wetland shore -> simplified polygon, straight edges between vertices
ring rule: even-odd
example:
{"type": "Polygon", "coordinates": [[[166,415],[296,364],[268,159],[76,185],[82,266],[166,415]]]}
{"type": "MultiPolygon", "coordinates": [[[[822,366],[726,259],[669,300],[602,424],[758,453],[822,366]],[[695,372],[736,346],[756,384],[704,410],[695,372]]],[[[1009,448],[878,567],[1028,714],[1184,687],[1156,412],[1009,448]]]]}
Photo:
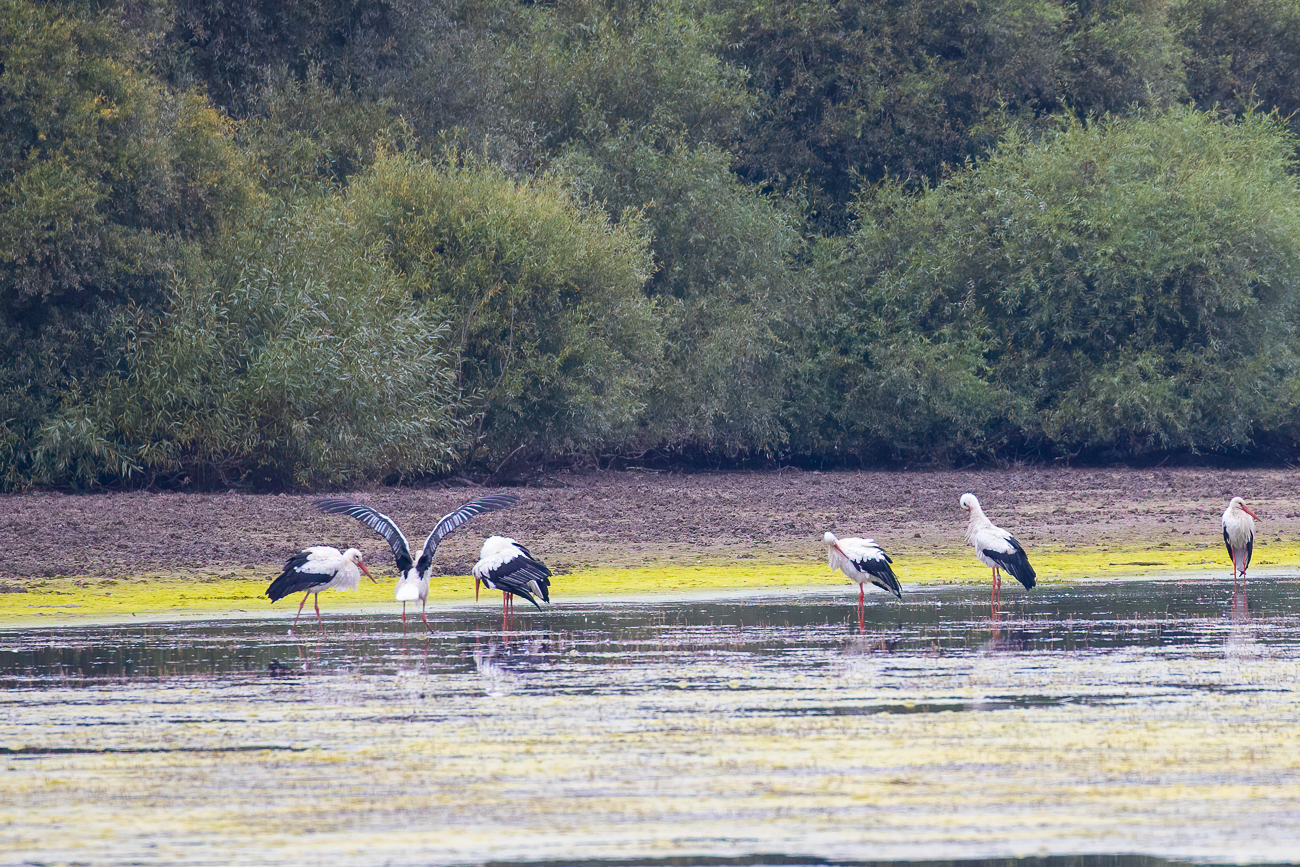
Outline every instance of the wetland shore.
{"type": "MultiPolygon", "coordinates": [[[[1218,520],[1230,496],[1243,496],[1261,517],[1253,572],[1275,568],[1295,573],[1300,539],[1300,493],[1293,469],[1081,468],[1039,466],[971,471],[800,471],[684,473],[639,471],[566,473],[549,476],[536,486],[512,488],[523,500],[513,509],[481,516],[447,537],[439,548],[434,575],[468,576],[483,537],[498,532],[519,539],[563,577],[570,594],[761,587],[843,581],[826,569],[822,532],[873,537],[891,553],[907,581],[987,581],[964,541],[965,515],[956,502],[964,491],[976,492],[992,520],[1016,533],[1046,580],[1227,568],[1218,520]],[[655,574],[692,575],[664,583],[655,574]]],[[[175,609],[183,600],[208,610],[236,607],[256,597],[290,554],[312,543],[361,547],[381,577],[394,571],[385,542],[352,519],[319,513],[311,504],[319,495],[139,492],[83,494],[37,493],[0,497],[0,591],[0,616],[42,605],[53,615],[63,596],[78,596],[64,605],[99,610],[91,591],[100,590],[136,611],[175,609]]],[[[414,488],[379,487],[340,493],[390,514],[417,545],[439,516],[490,488],[450,483],[414,488]]],[[[382,579],[352,597],[335,595],[335,606],[391,600],[391,586],[382,579]]],[[[467,598],[473,587],[456,581],[430,600],[467,598]]]]}
{"type": "MultiPolygon", "coordinates": [[[[651,861],[769,863],[873,862],[1019,864],[1027,856],[1152,863],[1291,864],[1300,814],[1298,550],[1300,528],[1290,471],[1047,469],[970,473],[589,474],[555,478],[553,487],[520,489],[521,505],[463,526],[440,547],[430,628],[406,637],[395,617],[391,558],[358,524],[315,513],[310,498],[139,493],[8,497],[0,506],[0,541],[12,555],[0,595],[1,799],[24,807],[0,823],[0,849],[21,863],[201,865],[344,862],[361,865],[645,864],[651,861]],[[262,593],[287,552],[312,542],[365,545],[381,583],[322,598],[326,628],[287,629],[297,600],[271,605],[262,593]],[[515,534],[558,570],[549,609],[524,609],[516,629],[498,628],[495,593],[475,605],[468,567],[484,534],[515,534]],[[1044,586],[1004,589],[1005,618],[990,617],[986,571],[970,555],[957,498],[968,489],[1028,546],[1044,586]],[[823,530],[873,535],[891,550],[905,590],[901,602],[877,592],[859,633],[855,587],[825,565],[823,530]],[[1218,517],[1238,493],[1261,514],[1249,608],[1233,599],[1218,517]],[[1191,580],[1146,577],[1159,570],[1192,573],[1191,580]],[[704,592],[677,600],[644,590],[704,592]]],[[[400,520],[415,540],[445,511],[483,492],[470,486],[350,492],[400,520]]]]}

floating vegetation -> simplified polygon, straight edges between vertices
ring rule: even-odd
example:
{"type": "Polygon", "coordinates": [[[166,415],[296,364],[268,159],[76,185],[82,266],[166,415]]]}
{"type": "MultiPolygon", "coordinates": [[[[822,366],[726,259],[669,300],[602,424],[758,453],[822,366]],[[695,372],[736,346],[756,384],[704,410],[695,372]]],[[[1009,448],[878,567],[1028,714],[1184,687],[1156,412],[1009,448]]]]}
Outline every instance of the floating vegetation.
{"type": "MultiPolygon", "coordinates": [[[[263,615],[293,618],[299,595],[272,605],[264,592],[282,565],[267,565],[254,575],[223,572],[201,575],[158,574],[79,582],[63,577],[31,581],[0,594],[0,625],[39,625],[44,622],[102,622],[124,618],[263,615]]],[[[765,593],[838,588],[845,594],[857,591],[840,573],[830,571],[821,553],[798,562],[718,561],[689,566],[593,569],[557,576],[552,585],[557,605],[589,598],[651,593],[666,596],[735,590],[765,593]]],[[[1047,549],[1030,552],[1041,584],[1058,584],[1174,575],[1216,580],[1229,574],[1226,554],[1208,559],[1203,545],[1184,549],[1163,549],[1158,565],[1135,567],[1149,551],[1074,547],[1063,551],[1047,549]]],[[[954,554],[903,553],[894,555],[896,572],[905,589],[946,584],[988,584],[989,572],[964,548],[954,554]]],[[[390,567],[374,569],[379,584],[364,582],[355,592],[326,592],[329,610],[366,614],[399,610],[392,596],[396,578],[390,567]]],[[[1252,579],[1300,579],[1300,544],[1274,543],[1257,553],[1252,579]]],[[[467,576],[434,577],[428,598],[431,606],[472,604],[474,597],[473,579],[467,576]]],[[[1020,588],[1011,586],[1006,593],[1009,602],[1020,588]]]]}
{"type": "Polygon", "coordinates": [[[516,614],[516,631],[502,632],[497,605],[449,604],[429,611],[434,632],[402,635],[396,613],[325,614],[325,633],[288,634],[286,619],[230,618],[0,630],[0,798],[24,810],[0,829],[0,845],[18,862],[120,864],[262,864],[346,858],[349,864],[705,864],[845,864],[955,860],[997,863],[1024,856],[1128,853],[1155,861],[1109,859],[1106,864],[1150,864],[1162,859],[1262,863],[1289,858],[1300,808],[1300,755],[1293,744],[1300,703],[1300,621],[1289,582],[1253,583],[1245,613],[1214,580],[1132,581],[1043,586],[990,614],[985,587],[928,587],[867,607],[867,629],[858,634],[855,593],[839,584],[815,591],[714,593],[645,600],[594,598],[516,614]]]}

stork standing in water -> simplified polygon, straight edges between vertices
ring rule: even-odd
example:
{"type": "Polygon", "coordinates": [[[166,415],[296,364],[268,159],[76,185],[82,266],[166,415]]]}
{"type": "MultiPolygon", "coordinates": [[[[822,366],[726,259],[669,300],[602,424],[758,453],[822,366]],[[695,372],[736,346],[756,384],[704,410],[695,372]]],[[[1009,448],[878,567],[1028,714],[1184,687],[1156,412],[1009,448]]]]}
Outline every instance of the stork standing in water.
{"type": "Polygon", "coordinates": [[[296,592],[305,591],[290,633],[294,631],[307,597],[314,595],[319,630],[323,631],[323,623],[319,607],[319,592],[326,590],[356,590],[362,573],[377,583],[366,566],[362,552],[354,547],[340,553],[336,548],[328,546],[312,546],[291,557],[278,577],[272,581],[265,594],[274,602],[296,592]]]}
{"type": "Polygon", "coordinates": [[[1023,548],[1010,532],[994,525],[985,515],[976,496],[967,492],[960,497],[960,505],[970,513],[966,536],[968,542],[974,546],[977,558],[981,562],[992,569],[993,585],[991,603],[995,610],[1000,603],[1001,571],[1005,570],[1029,589],[1035,586],[1036,573],[1031,565],[1023,548]]]}
{"type": "Polygon", "coordinates": [[[1242,497],[1233,497],[1222,517],[1222,523],[1224,540],[1233,565],[1234,597],[1234,606],[1237,598],[1238,574],[1240,576],[1244,591],[1245,574],[1253,553],[1254,523],[1258,518],[1244,503],[1242,497]]]}
{"type": "Polygon", "coordinates": [[[526,548],[511,538],[493,534],[484,541],[478,562],[473,569],[477,600],[479,585],[503,592],[502,603],[503,629],[507,627],[513,611],[513,596],[520,596],[531,602],[536,608],[541,609],[535,597],[540,595],[543,601],[549,602],[550,569],[533,557],[526,548]]]}
{"type": "Polygon", "coordinates": [[[418,560],[413,559],[407,539],[392,519],[368,506],[339,498],[321,499],[314,504],[325,513],[350,515],[383,536],[392,549],[400,576],[395,589],[395,598],[403,604],[402,618],[404,634],[406,627],[406,604],[418,599],[421,603],[421,617],[427,628],[432,631],[427,619],[426,612],[430,575],[434,555],[441,540],[458,526],[476,515],[509,507],[520,501],[514,494],[497,493],[481,497],[464,504],[441,518],[426,539],[418,560]]]}
{"type": "Polygon", "coordinates": [[[831,532],[825,532],[824,541],[828,548],[829,565],[831,569],[840,569],[851,580],[859,584],[858,606],[860,634],[865,632],[864,601],[865,583],[871,583],[901,600],[901,587],[891,568],[892,559],[872,539],[855,537],[839,539],[831,532]]]}

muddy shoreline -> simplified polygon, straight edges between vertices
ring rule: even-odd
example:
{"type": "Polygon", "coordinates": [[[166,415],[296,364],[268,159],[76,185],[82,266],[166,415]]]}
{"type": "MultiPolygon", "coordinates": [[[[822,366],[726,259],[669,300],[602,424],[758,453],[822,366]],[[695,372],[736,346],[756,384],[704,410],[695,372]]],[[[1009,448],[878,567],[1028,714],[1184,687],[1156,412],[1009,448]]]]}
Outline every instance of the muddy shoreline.
{"type": "MultiPolygon", "coordinates": [[[[687,565],[699,562],[766,560],[782,556],[820,556],[820,536],[828,528],[842,535],[870,535],[896,553],[951,553],[962,550],[965,514],[956,503],[964,491],[976,492],[993,521],[1012,530],[1024,544],[1062,550],[1080,546],[1220,542],[1219,518],[1230,496],[1243,495],[1261,517],[1260,534],[1279,541],[1300,539],[1300,494],[1296,472],[1289,469],[1087,469],[1035,467],[977,471],[681,473],[624,471],[558,474],[535,487],[512,488],[523,500],[514,509],[477,518],[448,537],[438,551],[437,574],[467,574],[484,535],[500,532],[526,542],[562,571],[594,566],[687,565]]],[[[311,505],[318,495],[144,492],[81,494],[38,493],[0,497],[0,578],[14,590],[28,580],[190,572],[205,574],[272,567],[307,544],[359,545],[377,562],[389,557],[383,541],[350,518],[320,514],[311,505]]],[[[419,488],[378,488],[341,493],[393,516],[416,546],[442,514],[490,489],[449,484],[419,488]]]]}

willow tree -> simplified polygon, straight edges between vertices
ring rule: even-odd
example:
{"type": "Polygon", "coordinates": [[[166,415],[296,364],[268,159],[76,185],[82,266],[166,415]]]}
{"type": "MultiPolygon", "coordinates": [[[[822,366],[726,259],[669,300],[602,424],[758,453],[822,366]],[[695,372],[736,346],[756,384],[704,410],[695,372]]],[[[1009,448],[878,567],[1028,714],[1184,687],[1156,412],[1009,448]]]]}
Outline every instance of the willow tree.
{"type": "Polygon", "coordinates": [[[662,359],[662,341],[653,305],[642,290],[652,265],[644,236],[634,220],[613,224],[603,209],[577,200],[560,175],[516,181],[498,167],[474,157],[450,153],[437,163],[404,155],[384,158],[351,185],[345,204],[349,218],[369,241],[382,242],[395,269],[408,280],[415,298],[448,316],[457,386],[479,434],[464,459],[502,462],[510,455],[565,454],[618,447],[634,435],[637,418],[662,359]]]}
{"type": "Polygon", "coordinates": [[[1084,450],[1100,455],[1127,456],[1162,450],[1247,450],[1260,439],[1294,438],[1300,365],[1296,288],[1300,283],[1300,198],[1294,174],[1295,141],[1279,118],[1255,114],[1231,123],[1214,114],[1181,109],[1087,124],[1067,120],[1054,135],[1033,139],[1012,135],[987,159],[910,201],[867,207],[853,254],[870,274],[852,297],[881,307],[900,329],[928,338],[943,333],[977,351],[966,369],[1003,396],[1002,418],[1022,439],[1053,452],[1084,450]]]}
{"type": "Polygon", "coordinates": [[[96,375],[117,361],[121,347],[106,340],[116,309],[132,306],[154,308],[163,302],[171,276],[257,197],[255,170],[236,145],[230,125],[198,91],[174,89],[154,76],[140,35],[122,29],[120,10],[92,11],[91,5],[0,0],[0,489],[31,484],[32,436],[57,405],[63,388],[96,375]]]}
{"type": "Polygon", "coordinates": [[[125,314],[117,320],[127,351],[116,369],[73,390],[62,411],[43,426],[34,454],[39,479],[53,483],[87,485],[105,482],[187,484],[202,487],[239,485],[255,489],[302,489],[445,472],[456,465],[464,433],[441,310],[414,302],[405,281],[392,270],[382,251],[366,247],[340,215],[337,201],[266,211],[216,242],[207,264],[172,284],[163,314],[125,314]]]}

